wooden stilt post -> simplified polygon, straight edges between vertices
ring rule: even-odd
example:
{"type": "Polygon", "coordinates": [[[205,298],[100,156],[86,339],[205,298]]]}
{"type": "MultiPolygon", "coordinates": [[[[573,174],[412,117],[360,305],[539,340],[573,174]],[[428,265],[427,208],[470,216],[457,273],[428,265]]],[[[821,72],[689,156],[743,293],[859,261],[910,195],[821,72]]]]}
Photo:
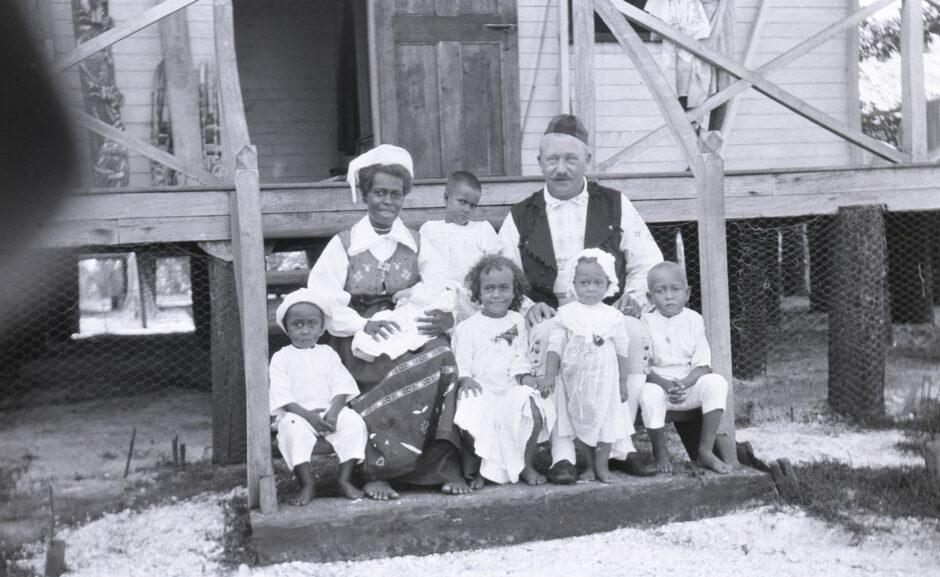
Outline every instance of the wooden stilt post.
{"type": "MultiPolygon", "coordinates": [[[[595,116],[595,84],[593,51],[594,47],[594,8],[591,2],[580,1],[572,3],[572,15],[574,50],[576,98],[574,112],[588,130],[590,149],[594,150],[596,129],[595,116]]],[[[593,159],[589,171],[593,172],[594,164],[593,159]]]]}
{"type": "Polygon", "coordinates": [[[276,496],[270,494],[274,489],[274,483],[260,483],[263,477],[273,477],[268,402],[268,336],[264,247],[261,218],[260,187],[256,148],[250,144],[238,73],[234,42],[234,20],[231,0],[216,0],[214,15],[223,129],[227,135],[227,153],[233,157],[235,189],[231,197],[231,233],[243,346],[246,386],[248,453],[248,503],[251,508],[262,507],[261,512],[267,514],[276,512],[276,496]],[[268,494],[261,496],[262,489],[268,494]]]}
{"type": "Polygon", "coordinates": [[[840,207],[835,224],[833,242],[832,291],[829,303],[828,398],[832,410],[858,418],[881,417],[885,411],[884,392],[885,366],[889,325],[886,280],[887,267],[884,214],[882,205],[840,207]]]}
{"type": "Polygon", "coordinates": [[[732,381],[730,313],[725,212],[724,171],[723,160],[719,152],[722,144],[720,133],[710,131],[698,140],[701,153],[701,174],[696,176],[697,189],[699,254],[703,308],[707,336],[712,352],[712,370],[726,378],[729,384],[727,401],[716,441],[718,456],[730,464],[737,465],[734,423],[734,403],[732,381]]]}

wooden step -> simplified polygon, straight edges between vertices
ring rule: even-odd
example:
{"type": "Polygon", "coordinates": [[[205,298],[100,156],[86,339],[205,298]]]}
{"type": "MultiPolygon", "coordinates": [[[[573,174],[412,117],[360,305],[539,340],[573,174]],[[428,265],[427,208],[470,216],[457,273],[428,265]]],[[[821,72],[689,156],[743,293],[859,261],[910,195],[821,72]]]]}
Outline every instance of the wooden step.
{"type": "Polygon", "coordinates": [[[598,533],[629,526],[647,525],[717,516],[739,507],[769,501],[775,493],[770,475],[748,468],[729,475],[716,475],[686,464],[677,466],[677,474],[637,479],[615,472],[616,482],[606,485],[595,482],[564,486],[488,485],[482,490],[466,496],[446,496],[436,491],[418,490],[403,492],[399,500],[382,502],[363,499],[352,501],[337,497],[318,498],[303,508],[281,503],[278,514],[251,513],[252,540],[264,563],[295,561],[327,562],[341,560],[356,560],[405,555],[422,555],[598,533]]]}

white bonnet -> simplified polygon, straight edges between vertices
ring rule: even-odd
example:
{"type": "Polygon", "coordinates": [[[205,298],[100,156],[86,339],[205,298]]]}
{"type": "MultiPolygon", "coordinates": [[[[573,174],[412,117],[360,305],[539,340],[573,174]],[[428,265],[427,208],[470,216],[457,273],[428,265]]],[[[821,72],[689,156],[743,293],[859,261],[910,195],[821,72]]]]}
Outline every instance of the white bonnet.
{"type": "Polygon", "coordinates": [[[574,292],[574,278],[577,265],[581,259],[594,259],[606,275],[610,283],[604,298],[614,296],[619,291],[619,285],[617,276],[614,256],[598,248],[589,248],[579,252],[572,258],[570,268],[572,282],[571,291],[574,292]]]}
{"type": "Polygon", "coordinates": [[[324,324],[328,328],[331,323],[333,300],[328,293],[322,290],[307,288],[301,288],[286,295],[276,310],[275,316],[277,324],[286,332],[287,331],[284,321],[287,311],[294,305],[300,303],[309,303],[314,305],[322,311],[324,316],[324,324]]]}
{"type": "Polygon", "coordinates": [[[351,199],[354,204],[357,198],[356,194],[358,183],[358,174],[361,169],[373,165],[388,165],[397,164],[403,166],[413,178],[414,172],[412,156],[403,148],[388,144],[381,144],[357,157],[350,162],[347,174],[347,181],[351,188],[351,199]]]}

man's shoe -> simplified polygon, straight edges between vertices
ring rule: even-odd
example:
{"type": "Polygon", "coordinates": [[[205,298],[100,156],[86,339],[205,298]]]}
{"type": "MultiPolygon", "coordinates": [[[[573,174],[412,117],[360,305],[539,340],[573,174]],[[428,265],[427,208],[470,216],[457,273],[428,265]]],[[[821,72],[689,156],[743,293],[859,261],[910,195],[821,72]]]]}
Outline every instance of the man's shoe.
{"type": "Polygon", "coordinates": [[[566,459],[555,464],[549,469],[547,477],[551,483],[561,485],[571,485],[576,483],[578,479],[578,474],[575,466],[566,459]]]}
{"type": "Polygon", "coordinates": [[[646,457],[642,456],[635,452],[630,452],[625,460],[621,461],[614,461],[615,465],[615,469],[623,472],[629,475],[641,477],[655,476],[659,471],[652,460],[646,457]]]}

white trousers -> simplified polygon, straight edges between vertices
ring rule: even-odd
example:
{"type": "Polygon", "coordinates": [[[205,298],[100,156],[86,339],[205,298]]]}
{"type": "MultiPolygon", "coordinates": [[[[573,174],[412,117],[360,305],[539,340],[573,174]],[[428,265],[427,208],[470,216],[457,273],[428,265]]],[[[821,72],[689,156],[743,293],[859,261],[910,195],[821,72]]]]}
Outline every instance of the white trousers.
{"type": "MultiPolygon", "coordinates": [[[[313,450],[319,435],[307,420],[293,413],[286,413],[277,423],[277,437],[278,447],[289,468],[293,470],[296,466],[310,461],[313,450]]],[[[352,460],[360,463],[364,458],[365,447],[367,440],[367,428],[360,415],[347,407],[342,407],[337,419],[336,430],[322,436],[332,445],[340,463],[352,460]]]]}
{"type": "Polygon", "coordinates": [[[667,394],[663,388],[652,383],[648,383],[642,389],[639,400],[644,426],[648,429],[659,429],[665,426],[666,410],[687,410],[701,408],[702,412],[707,413],[718,409],[725,410],[728,384],[725,378],[719,374],[711,373],[702,376],[688,391],[686,398],[680,403],[669,403],[667,394]]]}
{"type": "MultiPolygon", "coordinates": [[[[611,450],[611,458],[624,460],[628,454],[636,451],[630,436],[635,432],[634,423],[639,405],[639,391],[644,388],[649,356],[649,339],[645,326],[636,318],[624,315],[624,323],[629,337],[628,356],[628,401],[621,404],[622,417],[626,422],[627,437],[613,446],[611,450]]],[[[549,336],[555,324],[554,319],[548,319],[531,328],[529,333],[530,356],[539,376],[544,376],[549,336]]],[[[573,464],[576,462],[574,437],[558,435],[557,427],[552,429],[551,440],[553,465],[566,460],[573,464]]]]}

